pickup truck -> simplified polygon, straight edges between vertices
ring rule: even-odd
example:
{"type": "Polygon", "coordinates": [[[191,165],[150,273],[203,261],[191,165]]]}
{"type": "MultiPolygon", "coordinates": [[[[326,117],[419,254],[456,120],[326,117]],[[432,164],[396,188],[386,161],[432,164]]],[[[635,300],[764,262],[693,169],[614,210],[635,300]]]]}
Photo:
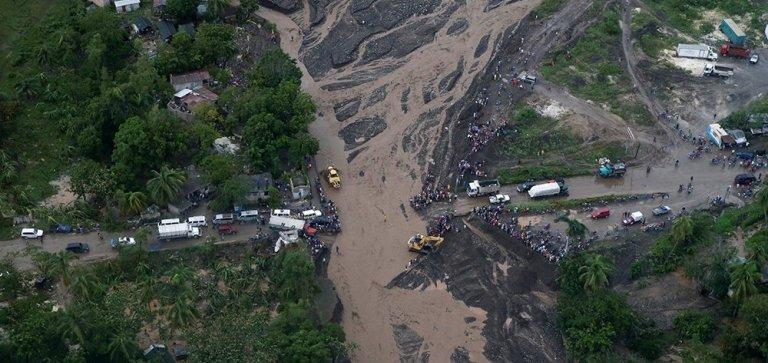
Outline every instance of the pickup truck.
{"type": "Polygon", "coordinates": [[[506,203],[510,201],[510,196],[505,194],[496,194],[498,195],[494,195],[489,198],[491,204],[501,204],[506,203]]]}
{"type": "Polygon", "coordinates": [[[626,226],[632,225],[637,223],[641,223],[644,221],[644,217],[642,213],[638,211],[634,212],[633,212],[627,217],[622,220],[622,224],[626,226]]]}
{"type": "Polygon", "coordinates": [[[655,216],[660,216],[668,214],[671,210],[671,207],[664,205],[662,205],[653,209],[652,210],[652,214],[655,216]]]}

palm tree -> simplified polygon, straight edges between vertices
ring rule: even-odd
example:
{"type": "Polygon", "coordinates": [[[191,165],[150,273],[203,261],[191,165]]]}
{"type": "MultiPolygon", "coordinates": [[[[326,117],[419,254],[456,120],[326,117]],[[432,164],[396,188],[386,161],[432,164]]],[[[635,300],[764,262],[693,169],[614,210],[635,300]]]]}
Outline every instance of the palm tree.
{"type": "Polygon", "coordinates": [[[762,276],[759,271],[755,263],[751,261],[748,261],[741,264],[732,266],[731,269],[731,281],[729,295],[738,302],[744,301],[748,297],[756,293],[757,291],[757,284],[761,279],[762,276]]]}
{"type": "Polygon", "coordinates": [[[139,215],[147,206],[147,196],[142,192],[136,191],[127,193],[125,203],[126,201],[126,211],[132,214],[139,215]]]}
{"type": "Polygon", "coordinates": [[[580,239],[584,237],[588,231],[587,227],[582,223],[574,219],[564,218],[568,225],[566,232],[567,235],[572,238],[578,238],[580,239]]]}
{"type": "Polygon", "coordinates": [[[76,274],[72,282],[71,288],[75,295],[85,299],[85,300],[90,301],[94,296],[100,288],[100,287],[94,276],[88,273],[80,273],[76,274]]]}
{"type": "Polygon", "coordinates": [[[765,222],[768,223],[768,185],[765,185],[761,191],[757,193],[756,198],[757,203],[761,208],[763,212],[764,216],[765,222]]]}
{"type": "Polygon", "coordinates": [[[768,243],[758,241],[753,245],[749,248],[747,258],[752,261],[759,267],[765,266],[768,261],[768,243]]]}
{"type": "Polygon", "coordinates": [[[168,316],[169,321],[176,327],[181,327],[187,324],[194,319],[199,317],[199,313],[193,302],[192,304],[186,294],[182,294],[169,309],[168,316]]]}
{"type": "Polygon", "coordinates": [[[61,277],[63,282],[65,286],[69,286],[70,282],[70,269],[69,262],[73,259],[74,255],[68,251],[61,251],[51,255],[52,263],[53,265],[52,272],[61,277]]]}
{"type": "Polygon", "coordinates": [[[186,176],[184,172],[163,166],[159,172],[155,170],[151,172],[153,177],[147,182],[147,189],[152,199],[160,205],[165,205],[170,202],[173,201],[180,192],[183,185],[186,180],[186,176]]]}
{"type": "Polygon", "coordinates": [[[212,11],[210,12],[217,17],[221,17],[225,8],[229,6],[228,0],[208,0],[208,11],[212,11]]]}
{"type": "Polygon", "coordinates": [[[58,322],[60,323],[59,328],[62,332],[62,338],[66,340],[71,339],[82,345],[85,343],[85,336],[84,332],[87,320],[82,319],[83,312],[81,309],[66,309],[60,310],[62,319],[58,322]]]}
{"type": "Polygon", "coordinates": [[[190,279],[194,276],[191,270],[185,266],[181,265],[176,265],[171,271],[170,276],[170,281],[173,285],[182,287],[186,286],[190,279]]]}
{"type": "Polygon", "coordinates": [[[677,220],[673,226],[671,236],[674,242],[677,244],[681,242],[687,242],[693,237],[694,227],[693,220],[688,216],[682,216],[677,220]]]}
{"type": "Polygon", "coordinates": [[[612,265],[602,255],[596,254],[586,256],[584,264],[579,269],[579,280],[583,285],[584,291],[596,291],[608,285],[608,278],[613,269],[612,265]]]}
{"type": "Polygon", "coordinates": [[[123,329],[112,335],[108,346],[108,350],[112,361],[132,361],[139,349],[134,340],[123,329]]]}

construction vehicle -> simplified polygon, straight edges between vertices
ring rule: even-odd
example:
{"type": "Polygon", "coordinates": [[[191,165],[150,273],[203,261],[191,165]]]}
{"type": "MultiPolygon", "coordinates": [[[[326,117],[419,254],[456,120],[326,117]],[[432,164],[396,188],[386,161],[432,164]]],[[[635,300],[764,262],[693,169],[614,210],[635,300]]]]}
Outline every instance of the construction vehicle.
{"type": "Polygon", "coordinates": [[[436,236],[425,236],[421,234],[416,234],[409,239],[407,243],[410,251],[415,252],[422,254],[427,254],[434,251],[441,246],[444,241],[444,238],[436,236]]]}
{"type": "Polygon", "coordinates": [[[467,193],[469,197],[483,196],[484,195],[499,193],[501,186],[497,179],[492,180],[474,180],[468,184],[467,193]]]}
{"type": "Polygon", "coordinates": [[[727,56],[748,59],[752,51],[748,48],[726,43],[721,45],[720,52],[721,56],[727,56]]]}
{"type": "Polygon", "coordinates": [[[598,175],[604,178],[619,177],[623,177],[626,172],[626,165],[620,162],[618,163],[613,163],[607,158],[600,158],[599,161],[600,166],[598,170],[598,175]]]}
{"type": "Polygon", "coordinates": [[[334,166],[328,166],[325,171],[324,175],[326,178],[328,182],[333,188],[337,189],[341,187],[341,179],[339,174],[337,170],[334,166]]]}

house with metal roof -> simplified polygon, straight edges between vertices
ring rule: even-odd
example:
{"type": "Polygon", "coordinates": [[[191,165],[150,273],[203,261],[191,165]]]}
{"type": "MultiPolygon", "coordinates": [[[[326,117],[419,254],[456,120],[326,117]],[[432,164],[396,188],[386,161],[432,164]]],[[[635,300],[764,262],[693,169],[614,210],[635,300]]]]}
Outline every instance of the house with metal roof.
{"type": "Polygon", "coordinates": [[[123,13],[132,11],[140,9],[140,0],[115,0],[114,3],[117,13],[123,13]]]}
{"type": "Polygon", "coordinates": [[[167,42],[171,40],[174,34],[177,32],[174,24],[166,20],[161,20],[157,25],[158,33],[161,39],[167,42]]]}

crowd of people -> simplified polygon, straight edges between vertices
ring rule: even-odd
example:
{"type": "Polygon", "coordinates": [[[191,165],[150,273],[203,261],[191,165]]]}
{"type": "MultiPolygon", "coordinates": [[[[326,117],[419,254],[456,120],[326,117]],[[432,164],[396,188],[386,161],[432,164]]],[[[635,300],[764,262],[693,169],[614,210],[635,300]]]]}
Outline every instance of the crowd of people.
{"type": "Polygon", "coordinates": [[[415,196],[413,196],[409,199],[412,209],[419,210],[428,206],[432,203],[448,199],[450,201],[453,195],[451,192],[450,186],[446,185],[439,185],[435,184],[436,178],[433,174],[428,174],[426,177],[422,187],[421,193],[415,196]]]}
{"type": "Polygon", "coordinates": [[[438,236],[443,237],[445,234],[454,229],[452,221],[453,215],[447,212],[446,214],[435,217],[427,228],[427,234],[431,236],[438,236]]]}
{"type": "Polygon", "coordinates": [[[316,236],[308,236],[306,240],[310,250],[311,255],[316,262],[322,258],[325,263],[325,256],[329,248],[316,236]]]}
{"type": "Polygon", "coordinates": [[[499,229],[506,234],[517,240],[521,241],[533,250],[544,255],[551,263],[558,263],[568,250],[565,246],[567,242],[566,238],[559,233],[550,229],[548,225],[543,228],[537,228],[531,225],[520,227],[516,216],[511,215],[506,207],[501,205],[490,205],[473,208],[473,215],[480,217],[487,223],[499,229]]]}

